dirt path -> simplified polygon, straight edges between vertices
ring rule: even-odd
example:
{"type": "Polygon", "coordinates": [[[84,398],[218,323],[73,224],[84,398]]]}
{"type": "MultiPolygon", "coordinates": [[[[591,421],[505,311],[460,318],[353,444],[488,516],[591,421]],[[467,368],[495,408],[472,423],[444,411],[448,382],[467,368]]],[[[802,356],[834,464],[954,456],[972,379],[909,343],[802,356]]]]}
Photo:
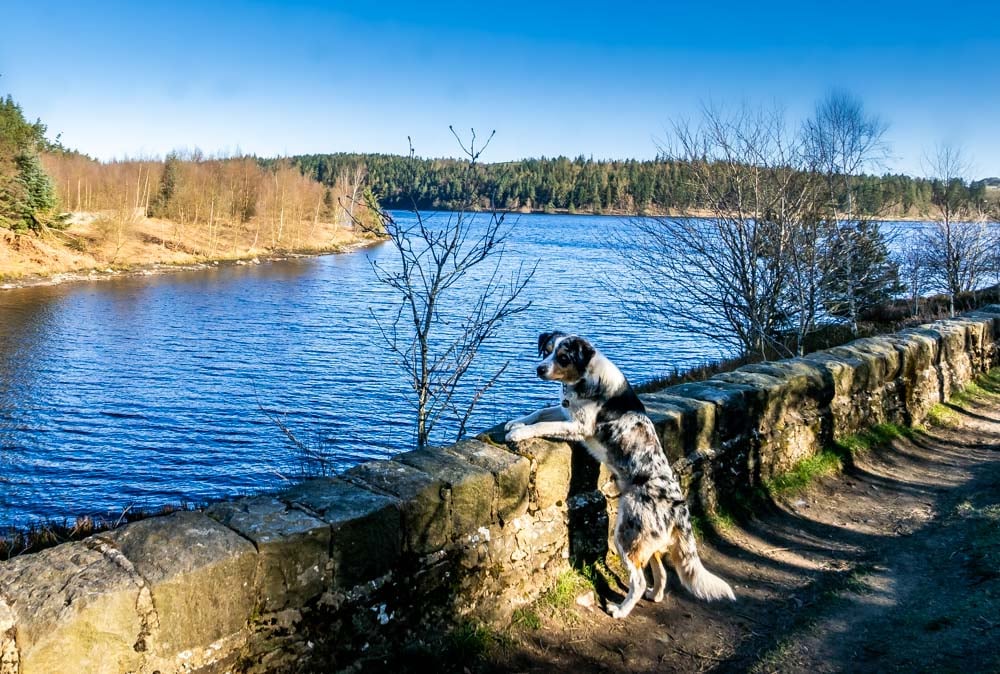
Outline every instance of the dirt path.
{"type": "Polygon", "coordinates": [[[739,600],[736,604],[704,604],[693,599],[671,578],[670,595],[659,606],[643,601],[625,622],[612,621],[599,607],[572,606],[541,616],[541,625],[516,628],[512,643],[493,652],[492,669],[521,672],[860,672],[1000,672],[1000,397],[991,395],[952,409],[948,425],[928,429],[859,458],[843,475],[821,479],[805,493],[783,499],[768,513],[745,525],[728,526],[700,546],[706,566],[734,583],[739,600]]]}

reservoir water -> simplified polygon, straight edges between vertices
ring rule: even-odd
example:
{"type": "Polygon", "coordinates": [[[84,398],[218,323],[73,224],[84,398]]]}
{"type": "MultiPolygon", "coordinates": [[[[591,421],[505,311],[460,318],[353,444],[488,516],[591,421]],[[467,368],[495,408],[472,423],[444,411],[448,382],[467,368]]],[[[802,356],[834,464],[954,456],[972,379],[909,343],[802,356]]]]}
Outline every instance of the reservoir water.
{"type": "MultiPolygon", "coordinates": [[[[394,265],[392,247],[383,244],[350,253],[110,280],[0,291],[0,527],[89,514],[115,514],[130,506],[145,507],[202,502],[237,494],[276,488],[312,469],[271,417],[277,418],[303,443],[328,457],[334,471],[369,459],[384,458],[413,448],[413,391],[380,337],[374,316],[389,316],[397,298],[375,279],[370,261],[394,265]]],[[[471,434],[555,400],[559,389],[534,377],[536,334],[556,327],[588,336],[635,382],[721,356],[713,345],[687,336],[654,331],[624,315],[611,288],[623,273],[605,245],[609,231],[629,225],[615,217],[523,215],[515,219],[504,267],[539,264],[524,297],[532,306],[505,324],[498,339],[486,346],[466,381],[474,385],[511,362],[498,384],[485,395],[468,426],[471,434]]],[[[442,443],[454,440],[455,425],[443,421],[433,440],[442,443]]],[[[475,294],[475,285],[452,299],[459,308],[475,294]]]]}

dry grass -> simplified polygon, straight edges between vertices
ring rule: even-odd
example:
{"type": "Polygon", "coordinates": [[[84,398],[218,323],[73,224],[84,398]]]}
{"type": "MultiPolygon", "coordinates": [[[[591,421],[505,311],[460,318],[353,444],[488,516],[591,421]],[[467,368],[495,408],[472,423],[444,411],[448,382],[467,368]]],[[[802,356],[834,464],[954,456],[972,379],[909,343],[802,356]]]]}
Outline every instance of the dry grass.
{"type": "Polygon", "coordinates": [[[0,230],[0,281],[9,282],[66,273],[84,273],[94,270],[122,271],[160,265],[188,265],[214,260],[236,260],[291,252],[302,253],[321,253],[341,250],[370,238],[368,234],[327,222],[305,223],[294,230],[295,236],[286,237],[279,246],[272,246],[269,232],[259,230],[254,222],[239,224],[216,222],[211,229],[202,222],[198,226],[116,212],[74,213],[69,227],[64,231],[49,231],[40,235],[28,234],[18,235],[0,230]]]}

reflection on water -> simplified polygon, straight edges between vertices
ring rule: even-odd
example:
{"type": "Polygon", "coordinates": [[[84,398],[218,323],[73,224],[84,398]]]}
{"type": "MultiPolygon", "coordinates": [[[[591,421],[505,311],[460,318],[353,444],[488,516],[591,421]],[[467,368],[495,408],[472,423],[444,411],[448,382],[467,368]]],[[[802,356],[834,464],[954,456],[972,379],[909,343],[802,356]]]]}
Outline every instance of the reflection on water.
{"type": "MultiPolygon", "coordinates": [[[[380,341],[372,314],[389,312],[395,297],[373,279],[369,258],[392,264],[391,250],[385,245],[354,253],[164,275],[11,290],[0,293],[0,526],[93,512],[119,511],[131,504],[151,507],[181,501],[197,502],[248,491],[273,488],[301,474],[301,457],[259,407],[274,411],[306,444],[329,453],[338,469],[412,447],[410,389],[380,341]]],[[[532,308],[512,319],[469,376],[471,384],[512,361],[500,384],[488,393],[468,427],[474,432],[548,402],[558,394],[554,386],[534,379],[535,339],[539,331],[555,328],[587,334],[635,381],[718,356],[711,348],[681,336],[654,334],[622,314],[607,285],[616,274],[603,243],[608,228],[628,226],[613,217],[521,216],[515,226],[508,262],[540,263],[527,293],[532,308]]],[[[438,441],[450,441],[454,429],[442,428],[438,441]]]]}

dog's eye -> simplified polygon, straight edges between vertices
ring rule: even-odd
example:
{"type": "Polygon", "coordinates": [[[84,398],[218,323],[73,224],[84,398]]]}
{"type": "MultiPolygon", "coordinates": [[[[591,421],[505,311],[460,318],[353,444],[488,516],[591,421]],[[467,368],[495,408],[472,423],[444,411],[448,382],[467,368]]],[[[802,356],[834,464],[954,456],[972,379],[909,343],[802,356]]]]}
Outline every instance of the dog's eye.
{"type": "Polygon", "coordinates": [[[570,361],[569,357],[563,353],[559,353],[556,357],[557,363],[563,366],[568,365],[570,361]]]}

